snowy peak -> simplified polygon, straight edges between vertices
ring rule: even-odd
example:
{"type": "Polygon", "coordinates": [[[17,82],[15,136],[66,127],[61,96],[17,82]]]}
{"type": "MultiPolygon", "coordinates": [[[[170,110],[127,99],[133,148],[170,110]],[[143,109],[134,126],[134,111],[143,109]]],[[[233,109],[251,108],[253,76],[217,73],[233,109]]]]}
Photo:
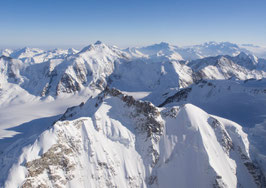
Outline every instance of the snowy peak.
{"type": "Polygon", "coordinates": [[[44,52],[43,50],[35,48],[24,47],[24,48],[14,51],[12,54],[9,55],[13,58],[20,59],[30,57],[32,57],[38,54],[40,54],[44,52]]]}
{"type": "Polygon", "coordinates": [[[176,51],[176,47],[164,42],[160,42],[162,43],[152,45],[140,48],[136,48],[135,51],[137,50],[138,51],[143,54],[148,55],[151,59],[158,60],[168,60],[166,59],[173,60],[183,60],[182,56],[176,51]]]}
{"type": "Polygon", "coordinates": [[[102,50],[106,48],[106,49],[110,48],[108,46],[100,42],[96,42],[95,44],[91,44],[83,48],[79,53],[82,53],[91,51],[95,51],[102,50]]]}
{"type": "Polygon", "coordinates": [[[145,49],[150,51],[154,51],[167,50],[171,50],[169,49],[173,48],[170,44],[165,42],[160,42],[162,43],[156,44],[142,48],[143,50],[145,49]]]}
{"type": "Polygon", "coordinates": [[[91,44],[83,48],[78,54],[86,54],[88,56],[92,56],[92,58],[97,58],[97,54],[102,56],[109,55],[113,55],[113,56],[117,55],[121,55],[123,52],[116,48],[111,46],[109,46],[105,44],[100,41],[98,41],[93,44],[91,44]]]}

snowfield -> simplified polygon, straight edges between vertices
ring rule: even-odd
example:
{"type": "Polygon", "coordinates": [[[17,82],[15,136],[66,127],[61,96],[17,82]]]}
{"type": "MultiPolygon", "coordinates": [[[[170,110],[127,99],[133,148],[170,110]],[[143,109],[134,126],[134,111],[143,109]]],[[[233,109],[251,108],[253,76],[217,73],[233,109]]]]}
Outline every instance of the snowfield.
{"type": "Polygon", "coordinates": [[[162,42],[151,46],[130,48],[123,50],[98,41],[78,51],[74,49],[63,50],[59,49],[47,51],[35,48],[26,48],[14,50],[5,49],[0,52],[0,187],[10,188],[17,187],[171,187],[197,187],[201,188],[214,187],[247,187],[266,187],[266,138],[266,62],[263,48],[247,45],[238,45],[226,42],[211,42],[188,47],[179,47],[162,42]]]}

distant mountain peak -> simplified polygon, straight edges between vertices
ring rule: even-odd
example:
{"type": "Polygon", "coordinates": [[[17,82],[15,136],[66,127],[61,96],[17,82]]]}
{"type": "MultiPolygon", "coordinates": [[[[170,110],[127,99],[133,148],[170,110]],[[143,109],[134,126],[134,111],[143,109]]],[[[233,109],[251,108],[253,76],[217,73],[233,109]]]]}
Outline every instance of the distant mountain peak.
{"type": "Polygon", "coordinates": [[[241,59],[245,59],[249,58],[249,55],[244,52],[241,51],[238,55],[239,58],[241,59]]]}
{"type": "Polygon", "coordinates": [[[158,45],[165,46],[169,46],[170,44],[166,42],[163,42],[163,41],[158,45]]]}
{"type": "Polygon", "coordinates": [[[104,44],[99,40],[94,43],[96,45],[104,44]]]}

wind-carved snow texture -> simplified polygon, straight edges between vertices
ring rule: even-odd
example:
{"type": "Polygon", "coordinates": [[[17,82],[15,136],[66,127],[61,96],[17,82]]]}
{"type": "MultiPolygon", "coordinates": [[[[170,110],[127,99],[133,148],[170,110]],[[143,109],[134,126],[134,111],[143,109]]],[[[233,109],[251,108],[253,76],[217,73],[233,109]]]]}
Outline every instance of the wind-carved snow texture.
{"type": "Polygon", "coordinates": [[[265,96],[266,61],[253,55],[246,49],[230,43],[219,43],[211,42],[185,48],[162,43],[140,48],[119,49],[113,46],[108,46],[99,41],[78,51],[74,49],[45,51],[38,49],[2,50],[0,60],[0,108],[32,102],[38,104],[43,108],[48,108],[47,102],[55,103],[60,100],[67,102],[77,99],[78,106],[69,107],[63,115],[50,117],[43,129],[31,131],[14,139],[14,142],[1,147],[0,158],[1,175],[0,180],[0,187],[177,187],[265,187],[266,162],[264,142],[266,105],[265,96]],[[240,123],[249,134],[249,141],[241,126],[229,120],[240,123]],[[81,102],[84,97],[88,102],[81,102]],[[136,101],[135,96],[141,99],[136,101]]]}
{"type": "MultiPolygon", "coordinates": [[[[133,97],[124,94],[116,89],[106,88],[98,97],[92,98],[78,106],[68,109],[66,113],[36,140],[32,145],[24,146],[22,153],[9,171],[5,187],[21,186],[26,187],[125,187],[173,187],[177,185],[184,187],[265,187],[263,176],[258,167],[250,159],[248,137],[237,124],[223,119],[211,116],[200,109],[190,104],[165,108],[158,108],[149,102],[135,100],[133,97]]],[[[2,155],[9,155],[4,151],[2,155]]]]}

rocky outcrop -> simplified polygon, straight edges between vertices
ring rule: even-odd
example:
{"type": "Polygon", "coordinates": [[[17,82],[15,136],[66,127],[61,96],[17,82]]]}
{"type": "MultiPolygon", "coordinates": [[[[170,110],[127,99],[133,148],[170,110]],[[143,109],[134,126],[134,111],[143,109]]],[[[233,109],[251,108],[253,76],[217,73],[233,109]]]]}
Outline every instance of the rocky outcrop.
{"type": "Polygon", "coordinates": [[[266,187],[266,180],[261,170],[255,162],[251,160],[251,158],[245,154],[242,150],[240,146],[234,146],[233,142],[225,128],[216,118],[212,117],[208,118],[208,122],[213,129],[216,135],[217,139],[220,143],[223,149],[227,154],[228,156],[232,155],[234,156],[233,152],[235,152],[240,156],[242,164],[246,167],[247,170],[253,178],[256,185],[260,188],[266,187]]]}
{"type": "Polygon", "coordinates": [[[69,159],[69,157],[73,156],[73,149],[65,146],[61,144],[58,144],[54,145],[38,159],[36,159],[32,161],[27,162],[25,165],[28,171],[28,175],[26,179],[26,180],[22,186],[22,188],[34,187],[38,186],[39,187],[48,187],[45,181],[41,182],[38,182],[37,180],[38,176],[40,178],[41,175],[47,174],[54,187],[62,187],[66,185],[68,181],[71,181],[74,177],[73,173],[71,172],[75,169],[75,165],[74,162],[69,159]],[[62,171],[65,175],[64,177],[59,175],[62,171]]]}
{"type": "Polygon", "coordinates": [[[182,89],[172,96],[167,98],[163,103],[158,106],[161,107],[162,107],[169,103],[176,102],[180,102],[178,101],[185,100],[187,98],[189,93],[191,92],[192,88],[184,88],[186,89],[182,89]]]}
{"type": "Polygon", "coordinates": [[[56,93],[58,96],[61,92],[66,93],[73,93],[77,92],[81,90],[80,84],[75,80],[68,74],[65,73],[62,77],[60,81],[57,86],[56,93]]]}
{"type": "Polygon", "coordinates": [[[218,141],[220,142],[223,149],[228,155],[229,155],[230,150],[235,148],[234,147],[232,140],[226,131],[224,127],[218,120],[213,117],[210,117],[208,120],[208,122],[213,129],[216,135],[218,141]]]}

